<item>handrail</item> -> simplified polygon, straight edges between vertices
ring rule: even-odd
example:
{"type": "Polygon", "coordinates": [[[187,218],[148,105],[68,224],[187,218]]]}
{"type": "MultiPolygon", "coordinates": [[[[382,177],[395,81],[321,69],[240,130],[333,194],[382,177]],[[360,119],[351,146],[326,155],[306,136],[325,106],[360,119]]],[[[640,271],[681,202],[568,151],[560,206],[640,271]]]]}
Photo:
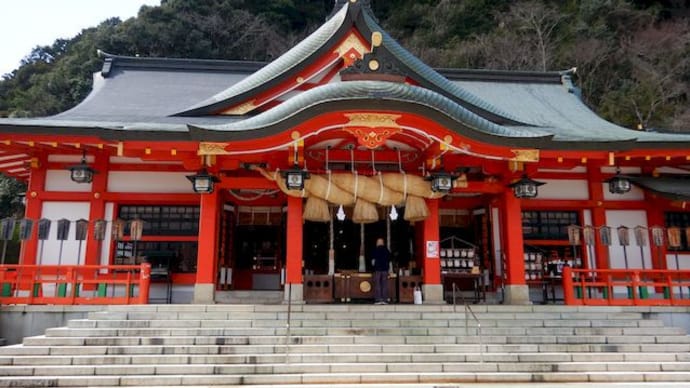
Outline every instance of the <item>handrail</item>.
{"type": "Polygon", "coordinates": [[[149,302],[150,277],[151,267],[148,262],[139,265],[0,265],[0,304],[20,304],[35,305],[42,304],[65,305],[79,305],[83,304],[100,305],[123,304],[145,304],[149,302]],[[107,289],[112,290],[109,297],[107,289]]]}
{"type": "MultiPolygon", "coordinates": [[[[480,363],[483,363],[483,343],[481,327],[481,322],[473,311],[470,307],[462,293],[460,293],[461,298],[462,298],[465,310],[465,334],[468,335],[468,311],[477,324],[477,334],[479,339],[479,343],[480,363]]],[[[453,308],[454,314],[456,311],[456,284],[457,283],[453,282],[452,299],[453,297],[453,308]]]]}
{"type": "Polygon", "coordinates": [[[593,305],[616,306],[632,305],[637,306],[690,306],[690,299],[683,297],[682,287],[690,287],[690,270],[660,270],[624,269],[575,269],[568,267],[564,267],[563,278],[564,303],[570,305],[593,305]],[[615,294],[618,289],[626,291],[615,294]]]}
{"type": "Polygon", "coordinates": [[[291,332],[290,334],[291,322],[291,309],[292,299],[291,297],[292,283],[287,283],[288,291],[288,304],[287,308],[286,327],[285,351],[285,363],[288,364],[289,362],[289,352],[290,340],[291,332]]]}

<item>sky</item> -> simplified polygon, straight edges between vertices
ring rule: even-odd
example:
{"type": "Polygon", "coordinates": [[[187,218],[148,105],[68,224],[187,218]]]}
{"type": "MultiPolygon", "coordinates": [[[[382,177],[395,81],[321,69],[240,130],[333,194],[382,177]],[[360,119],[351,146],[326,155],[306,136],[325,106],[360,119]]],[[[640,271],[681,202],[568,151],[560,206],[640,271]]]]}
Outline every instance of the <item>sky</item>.
{"type": "Polygon", "coordinates": [[[124,21],[129,18],[135,16],[142,5],[160,5],[160,0],[0,0],[0,75],[8,73],[19,67],[21,59],[28,55],[35,46],[51,45],[58,38],[70,38],[78,34],[82,29],[96,26],[101,22],[111,17],[118,17],[124,21]]]}

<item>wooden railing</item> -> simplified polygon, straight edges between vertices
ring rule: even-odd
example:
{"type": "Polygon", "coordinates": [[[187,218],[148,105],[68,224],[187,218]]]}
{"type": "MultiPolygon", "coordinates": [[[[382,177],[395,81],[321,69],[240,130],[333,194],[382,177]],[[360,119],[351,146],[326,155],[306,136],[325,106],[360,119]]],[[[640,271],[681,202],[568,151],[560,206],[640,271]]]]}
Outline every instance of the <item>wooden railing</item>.
{"type": "Polygon", "coordinates": [[[637,269],[623,270],[619,269],[599,270],[573,269],[566,266],[563,271],[563,291],[565,304],[570,305],[639,306],[690,306],[690,271],[680,270],[645,270],[637,269]]]}
{"type": "Polygon", "coordinates": [[[12,304],[93,305],[128,304],[147,304],[149,299],[150,279],[151,266],[147,263],[139,265],[118,265],[114,266],[84,265],[79,266],[69,265],[0,265],[0,305],[12,304]]]}

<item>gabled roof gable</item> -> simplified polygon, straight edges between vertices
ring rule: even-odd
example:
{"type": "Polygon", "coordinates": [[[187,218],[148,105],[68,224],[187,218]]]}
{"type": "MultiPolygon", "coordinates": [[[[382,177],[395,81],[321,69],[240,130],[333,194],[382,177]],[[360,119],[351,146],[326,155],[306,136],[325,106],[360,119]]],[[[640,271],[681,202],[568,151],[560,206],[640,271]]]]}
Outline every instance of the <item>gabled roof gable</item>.
{"type": "Polygon", "coordinates": [[[177,114],[181,116],[192,116],[222,114],[242,115],[253,112],[259,105],[265,103],[265,98],[272,88],[277,89],[273,96],[286,92],[286,86],[291,90],[306,80],[304,74],[306,69],[320,61],[323,66],[332,66],[336,61],[342,69],[352,64],[354,58],[346,57],[348,46],[357,46],[357,56],[360,57],[371,50],[371,37],[373,32],[380,32],[383,37],[382,45],[376,49],[394,60],[397,68],[401,69],[408,82],[427,88],[447,97],[467,109],[498,124],[518,125],[525,124],[506,112],[462,89],[417,58],[399,44],[379,26],[371,12],[367,1],[338,1],[335,7],[340,7],[325,24],[293,48],[260,70],[220,93],[177,114]],[[259,96],[264,101],[258,102],[259,96]]]}

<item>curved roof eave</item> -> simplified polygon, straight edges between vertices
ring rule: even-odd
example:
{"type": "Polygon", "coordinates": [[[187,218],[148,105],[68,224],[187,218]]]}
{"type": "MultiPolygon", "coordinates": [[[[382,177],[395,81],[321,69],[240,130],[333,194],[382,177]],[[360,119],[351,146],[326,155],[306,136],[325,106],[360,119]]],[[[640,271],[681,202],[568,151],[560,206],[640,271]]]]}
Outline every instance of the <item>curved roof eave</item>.
{"type": "Polygon", "coordinates": [[[308,61],[312,58],[321,54],[321,52],[329,47],[328,42],[338,39],[345,31],[345,22],[348,17],[348,5],[346,4],[317,30],[291,49],[259,70],[223,91],[206,100],[194,105],[174,115],[186,116],[212,113],[214,111],[232,105],[234,100],[240,100],[243,96],[261,86],[268,86],[272,82],[280,81],[279,77],[299,68],[299,65],[308,61]]]}
{"type": "Polygon", "coordinates": [[[296,125],[314,115],[340,109],[376,110],[403,110],[428,116],[439,122],[451,130],[460,127],[458,133],[464,136],[491,143],[505,142],[518,144],[522,143],[531,145],[551,139],[552,134],[533,127],[529,129],[510,128],[495,124],[481,117],[444,96],[431,90],[405,84],[381,81],[350,81],[324,85],[307,91],[266,112],[239,122],[220,125],[210,125],[204,126],[190,125],[190,131],[212,137],[217,140],[242,140],[272,135],[296,125]]]}
{"type": "Polygon", "coordinates": [[[364,12],[361,14],[365,25],[371,32],[376,31],[382,32],[383,40],[382,46],[392,55],[410,70],[410,74],[418,74],[422,79],[416,79],[423,87],[425,84],[439,89],[442,93],[449,97],[454,97],[463,102],[484,112],[494,116],[497,119],[502,119],[506,124],[519,125],[531,125],[534,123],[526,123],[515,116],[495,106],[458,86],[443,76],[438,72],[423,62],[403,47],[393,38],[386,32],[378,24],[370,14],[364,12]]]}

